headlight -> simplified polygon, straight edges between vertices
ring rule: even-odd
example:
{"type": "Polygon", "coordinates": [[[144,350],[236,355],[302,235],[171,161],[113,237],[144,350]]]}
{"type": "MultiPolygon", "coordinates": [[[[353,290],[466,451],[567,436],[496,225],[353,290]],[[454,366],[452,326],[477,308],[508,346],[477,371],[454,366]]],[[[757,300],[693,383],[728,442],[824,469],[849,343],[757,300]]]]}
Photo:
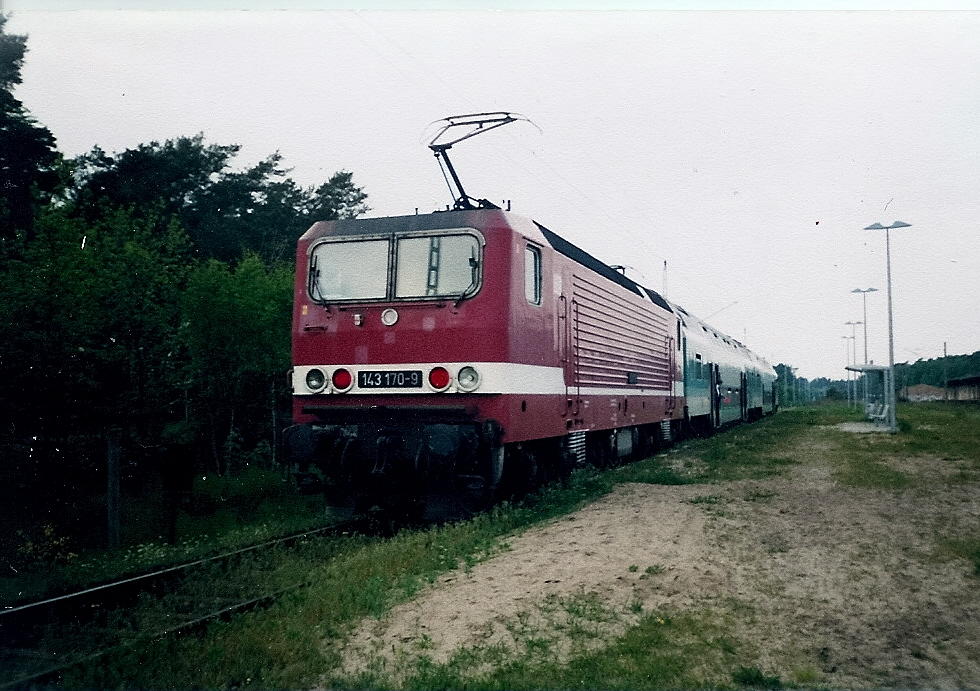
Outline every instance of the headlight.
{"type": "Polygon", "coordinates": [[[480,385],[480,376],[477,370],[471,366],[465,366],[459,370],[457,377],[457,384],[460,390],[468,392],[475,390],[480,385]]]}
{"type": "Polygon", "coordinates": [[[323,390],[326,384],[326,378],[324,372],[316,367],[308,371],[305,378],[306,385],[311,391],[316,392],[323,390]]]}
{"type": "Polygon", "coordinates": [[[399,316],[398,312],[392,308],[386,308],[381,314],[381,320],[383,324],[387,326],[391,326],[395,324],[398,320],[399,316]]]}

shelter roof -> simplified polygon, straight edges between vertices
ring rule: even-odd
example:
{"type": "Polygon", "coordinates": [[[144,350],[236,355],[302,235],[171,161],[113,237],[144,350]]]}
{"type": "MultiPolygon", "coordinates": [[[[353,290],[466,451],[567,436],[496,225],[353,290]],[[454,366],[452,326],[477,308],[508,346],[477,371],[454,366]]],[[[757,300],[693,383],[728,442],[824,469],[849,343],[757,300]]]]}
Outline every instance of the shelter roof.
{"type": "Polygon", "coordinates": [[[882,371],[887,371],[890,367],[886,365],[864,364],[849,365],[845,369],[849,371],[861,372],[882,371]]]}
{"type": "Polygon", "coordinates": [[[980,373],[961,377],[948,380],[948,385],[953,386],[976,384],[980,383],[980,373]]]}

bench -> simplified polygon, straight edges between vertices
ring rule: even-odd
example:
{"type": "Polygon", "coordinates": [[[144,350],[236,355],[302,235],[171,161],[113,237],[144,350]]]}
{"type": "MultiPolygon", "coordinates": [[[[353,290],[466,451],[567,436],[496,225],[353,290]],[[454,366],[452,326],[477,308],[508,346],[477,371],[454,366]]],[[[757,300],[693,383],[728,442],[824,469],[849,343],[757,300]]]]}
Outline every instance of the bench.
{"type": "Polygon", "coordinates": [[[879,404],[871,404],[866,409],[866,414],[869,419],[875,422],[884,422],[888,416],[888,406],[883,403],[879,404]]]}

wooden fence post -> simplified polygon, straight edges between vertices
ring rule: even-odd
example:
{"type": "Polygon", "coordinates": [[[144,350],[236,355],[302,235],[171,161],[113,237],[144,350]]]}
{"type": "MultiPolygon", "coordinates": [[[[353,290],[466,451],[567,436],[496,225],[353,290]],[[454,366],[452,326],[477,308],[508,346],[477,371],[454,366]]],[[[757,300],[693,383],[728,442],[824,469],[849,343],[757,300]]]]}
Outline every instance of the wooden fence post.
{"type": "Polygon", "coordinates": [[[121,474],[120,463],[121,429],[113,426],[108,432],[107,439],[107,454],[108,484],[107,488],[108,528],[108,545],[110,550],[118,550],[121,546],[121,491],[120,478],[121,474]]]}

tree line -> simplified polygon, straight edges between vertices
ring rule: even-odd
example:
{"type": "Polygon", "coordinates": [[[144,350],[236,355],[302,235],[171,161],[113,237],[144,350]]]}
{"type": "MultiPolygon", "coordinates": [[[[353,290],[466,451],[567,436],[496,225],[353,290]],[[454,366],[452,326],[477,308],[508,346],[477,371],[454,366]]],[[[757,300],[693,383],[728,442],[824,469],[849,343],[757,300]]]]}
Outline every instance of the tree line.
{"type": "Polygon", "coordinates": [[[9,504],[24,512],[57,511],[57,505],[78,500],[77,486],[90,486],[103,471],[105,434],[111,429],[122,438],[130,477],[145,477],[141,464],[158,464],[168,448],[192,449],[197,463],[212,473],[228,473],[239,463],[273,460],[277,430],[284,426],[289,397],[286,375],[290,361],[290,323],[296,240],[314,221],[356,217],[367,211],[367,197],[348,171],[339,171],[318,186],[303,187],[291,179],[278,151],[244,170],[232,167],[241,146],[209,143],[202,134],[140,144],[117,154],[97,148],[71,159],[58,152],[53,134],[35,119],[15,95],[27,46],[26,37],[5,33],[6,17],[0,14],[0,455],[0,482],[9,504]]]}
{"type": "Polygon", "coordinates": [[[949,380],[976,376],[980,376],[980,350],[970,354],[954,355],[931,359],[920,359],[914,362],[896,363],[896,385],[902,387],[913,386],[919,384],[926,384],[942,388],[946,386],[949,380]]]}
{"type": "MultiPolygon", "coordinates": [[[[961,378],[980,376],[980,350],[970,354],[954,355],[931,359],[920,359],[914,362],[895,363],[895,387],[899,390],[922,383],[944,389],[950,380],[961,378]]],[[[780,363],[776,365],[778,397],[781,405],[794,405],[798,402],[814,401],[823,398],[847,400],[849,388],[853,386],[853,382],[848,380],[833,380],[823,377],[811,380],[796,377],[791,366],[780,363]]]]}

